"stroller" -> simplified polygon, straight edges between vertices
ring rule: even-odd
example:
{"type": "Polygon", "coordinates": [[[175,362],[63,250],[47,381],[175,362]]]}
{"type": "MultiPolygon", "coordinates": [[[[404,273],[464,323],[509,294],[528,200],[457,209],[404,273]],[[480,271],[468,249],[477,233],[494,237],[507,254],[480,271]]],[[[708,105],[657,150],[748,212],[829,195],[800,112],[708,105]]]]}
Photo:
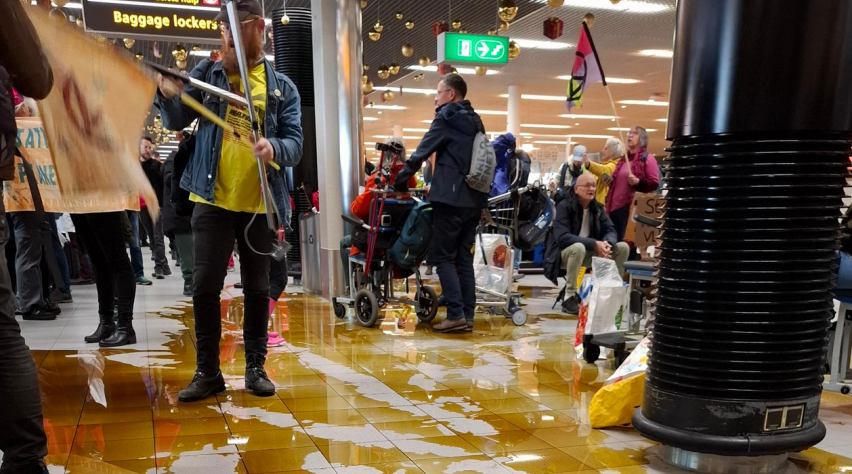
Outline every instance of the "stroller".
{"type": "MultiPolygon", "coordinates": [[[[419,320],[425,323],[433,320],[438,310],[437,295],[434,289],[424,285],[419,272],[419,266],[427,253],[421,249],[418,255],[406,255],[406,259],[395,258],[394,249],[404,243],[402,239],[404,228],[408,230],[412,219],[431,219],[431,206],[411,196],[425,192],[415,189],[402,193],[391,192],[377,177],[377,187],[371,190],[374,198],[371,202],[368,223],[347,215],[342,216],[344,220],[353,225],[353,246],[365,250],[349,257],[350,295],[332,299],[335,316],[340,319],[346,316],[348,307],[353,307],[358,321],[362,326],[373,327],[378,320],[380,309],[390,303],[412,305],[419,320]],[[394,279],[405,279],[405,291],[410,294],[409,277],[415,275],[415,289],[413,299],[404,296],[396,297],[394,290],[394,279]]],[[[386,184],[390,178],[389,170],[393,169],[402,150],[391,145],[377,144],[376,148],[382,151],[381,164],[387,164],[385,160],[390,160],[390,166],[380,168],[386,184]]]]}

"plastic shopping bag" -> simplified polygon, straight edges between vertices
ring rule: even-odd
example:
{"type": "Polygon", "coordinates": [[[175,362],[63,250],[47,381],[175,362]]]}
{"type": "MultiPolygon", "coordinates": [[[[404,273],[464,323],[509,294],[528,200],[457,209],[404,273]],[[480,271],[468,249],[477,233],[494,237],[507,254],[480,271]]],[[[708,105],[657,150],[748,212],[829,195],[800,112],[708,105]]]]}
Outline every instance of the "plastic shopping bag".
{"type": "Polygon", "coordinates": [[[513,249],[508,244],[508,239],[506,235],[496,234],[479,234],[476,243],[474,259],[475,283],[477,287],[486,288],[501,294],[507,294],[512,279],[513,249]]]}
{"type": "Polygon", "coordinates": [[[644,393],[645,375],[647,368],[649,341],[647,336],[632,352],[629,356],[613,375],[608,378],[601,389],[594,396],[589,406],[590,423],[593,428],[600,428],[624,425],[630,424],[632,415],[642,402],[644,393]]]}
{"type": "Polygon", "coordinates": [[[583,354],[583,338],[586,326],[590,300],[591,295],[593,291],[595,279],[593,275],[585,274],[583,277],[582,282],[579,286],[578,295],[581,301],[574,344],[576,358],[582,358],[583,354]]]}
{"type": "Polygon", "coordinates": [[[595,277],[595,283],[590,299],[587,320],[584,330],[584,334],[602,334],[615,332],[619,330],[621,319],[627,303],[628,289],[623,281],[613,260],[593,257],[592,266],[595,277]]]}

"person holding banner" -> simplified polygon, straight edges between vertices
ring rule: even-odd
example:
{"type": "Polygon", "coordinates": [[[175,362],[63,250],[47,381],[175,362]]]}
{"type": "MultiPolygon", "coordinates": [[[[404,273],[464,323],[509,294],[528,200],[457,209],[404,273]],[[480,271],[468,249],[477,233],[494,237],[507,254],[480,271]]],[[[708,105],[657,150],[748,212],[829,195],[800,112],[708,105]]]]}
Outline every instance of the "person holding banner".
{"type": "MultiPolygon", "coordinates": [[[[180,186],[191,193],[190,198],[195,204],[192,220],[195,256],[193,299],[197,345],[197,368],[192,383],[179,393],[179,401],[186,402],[200,400],[225,390],[225,382],[219,366],[219,342],[221,338],[220,297],[235,239],[239,248],[245,299],[244,332],[246,360],[245,387],[257,396],[273,396],[276,390],[264,369],[267,351],[269,311],[270,265],[274,237],[267,224],[257,158],[271,168],[297,165],[301,158],[303,141],[300,98],[293,83],[283,74],[276,72],[263,53],[265,30],[262,8],[258,0],[233,0],[239,23],[231,26],[225,1],[216,20],[220,22],[222,30],[222,60],[218,62],[205,59],[190,73],[190,77],[244,96],[244,91],[232,28],[240,28],[240,37],[249,71],[245,71],[252,94],[251,106],[256,108],[261,136],[254,144],[249,138],[253,135],[247,107],[209,95],[196,88],[162,77],[155,105],[159,108],[165,127],[171,130],[181,130],[190,126],[193,120],[199,119],[194,151],[180,181],[180,186]],[[186,105],[188,97],[200,103],[218,117],[201,116],[197,110],[186,105]],[[226,126],[228,131],[218,127],[217,122],[226,126]]],[[[278,216],[285,222],[290,222],[291,209],[288,191],[279,171],[267,174],[278,216]]]]}
{"type": "MultiPolygon", "coordinates": [[[[44,431],[40,392],[36,366],[23,337],[15,317],[10,276],[6,266],[4,246],[8,239],[8,227],[3,225],[5,208],[0,204],[0,427],[0,449],[3,455],[0,473],[48,474],[43,458],[47,455],[46,435],[44,431]]],[[[24,11],[23,4],[18,1],[1,1],[0,6],[0,181],[12,180],[15,175],[14,159],[17,129],[12,96],[13,85],[23,94],[38,99],[46,98],[53,85],[53,74],[35,30],[24,11]]]]}
{"type": "Polygon", "coordinates": [[[659,168],[655,157],[647,151],[648,143],[648,136],[646,130],[640,126],[633,126],[627,134],[627,155],[617,163],[612,174],[612,181],[606,199],[606,211],[613,223],[617,234],[617,242],[623,242],[630,216],[630,210],[635,192],[652,192],[657,189],[660,183],[659,168]]]}

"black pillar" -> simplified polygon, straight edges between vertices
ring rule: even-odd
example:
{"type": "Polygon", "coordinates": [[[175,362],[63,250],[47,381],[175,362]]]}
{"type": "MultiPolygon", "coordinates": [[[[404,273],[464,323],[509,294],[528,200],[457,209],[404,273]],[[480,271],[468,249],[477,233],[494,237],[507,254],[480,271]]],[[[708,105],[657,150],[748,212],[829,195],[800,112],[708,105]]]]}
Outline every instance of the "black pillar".
{"type": "Polygon", "coordinates": [[[644,403],[632,421],[641,434],[669,446],[693,452],[726,455],[776,454],[808,448],[825,437],[825,426],[817,419],[833,299],[833,278],[837,268],[838,228],[852,140],[852,2],[841,0],[779,2],[772,0],[679,0],[678,6],[667,139],[672,141],[667,178],[668,189],[658,287],[644,403]]]}

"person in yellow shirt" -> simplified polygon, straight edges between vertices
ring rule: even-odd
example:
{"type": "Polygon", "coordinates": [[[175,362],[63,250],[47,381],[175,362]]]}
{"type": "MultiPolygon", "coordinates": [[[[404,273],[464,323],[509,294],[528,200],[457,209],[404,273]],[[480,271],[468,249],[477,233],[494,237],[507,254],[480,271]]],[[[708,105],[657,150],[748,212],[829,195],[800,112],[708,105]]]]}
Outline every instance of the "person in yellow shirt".
{"type": "Polygon", "coordinates": [[[584,169],[597,177],[595,199],[601,204],[605,205],[606,199],[612,179],[612,175],[618,162],[624,155],[625,148],[621,140],[613,137],[607,140],[601,154],[601,162],[597,163],[589,160],[588,156],[584,153],[582,162],[584,169]]]}
{"type": "MultiPolygon", "coordinates": [[[[268,227],[261,191],[258,158],[264,163],[274,207],[284,226],[289,224],[291,212],[285,170],[277,171],[267,164],[274,162],[281,168],[295,166],[301,159],[303,144],[300,97],[293,83],[283,74],[276,72],[264,55],[263,46],[265,27],[262,6],[258,0],[231,0],[236,4],[245,58],[250,67],[248,82],[261,136],[257,141],[251,140],[252,130],[247,107],[214,97],[188,85],[183,91],[237,129],[239,137],[226,132],[181,103],[175,89],[184,86],[160,77],[160,87],[155,103],[160,110],[164,125],[171,130],[180,130],[199,120],[194,150],[180,181],[180,187],[190,193],[189,199],[194,203],[192,221],[195,263],[193,278],[193,303],[196,336],[197,368],[192,382],[177,396],[182,403],[200,400],[225,390],[225,382],[219,366],[219,342],[221,338],[220,296],[235,239],[239,248],[245,308],[244,315],[245,387],[257,396],[273,396],[276,389],[264,370],[268,342],[270,256],[275,235],[268,227]]],[[[222,11],[216,18],[222,26],[222,60],[217,62],[205,59],[190,73],[191,77],[244,97],[235,46],[225,5],[222,1],[222,11]]]]}

